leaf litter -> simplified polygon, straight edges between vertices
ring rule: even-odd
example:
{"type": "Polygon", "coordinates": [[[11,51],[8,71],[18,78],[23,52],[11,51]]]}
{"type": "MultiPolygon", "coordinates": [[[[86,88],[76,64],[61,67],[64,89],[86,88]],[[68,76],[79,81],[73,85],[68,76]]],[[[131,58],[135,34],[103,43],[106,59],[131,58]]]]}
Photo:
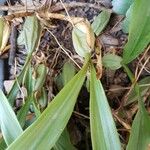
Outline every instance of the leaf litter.
{"type": "MultiPolygon", "coordinates": [[[[48,101],[47,103],[51,101],[58,92],[59,90],[58,86],[55,79],[61,74],[63,66],[70,58],[68,57],[62,49],[64,48],[71,58],[81,67],[83,63],[82,59],[76,54],[74,50],[73,45],[71,38],[72,25],[66,21],[55,19],[51,19],[50,22],[42,18],[42,26],[47,26],[43,30],[41,34],[41,39],[37,50],[33,53],[31,66],[35,69],[38,64],[43,64],[49,69],[45,77],[46,79],[44,86],[46,92],[48,96],[48,101]],[[49,30],[56,36],[55,40],[51,33],[47,31],[49,30]],[[58,41],[62,47],[57,44],[56,38],[58,41]]],[[[108,68],[103,68],[103,71],[101,80],[106,92],[109,102],[111,108],[115,114],[116,123],[123,145],[126,145],[128,140],[129,134],[129,130],[125,128],[124,124],[131,124],[135,114],[136,113],[132,111],[136,106],[132,104],[132,105],[125,107],[123,103],[127,100],[126,96],[130,87],[130,82],[127,77],[122,68],[115,71],[108,68]],[[131,112],[132,116],[128,117],[129,112],[131,112]]],[[[79,149],[91,148],[90,136],[88,131],[90,127],[88,118],[89,114],[89,105],[87,99],[89,99],[89,94],[84,86],[80,93],[75,109],[77,113],[73,113],[72,117],[68,125],[68,129],[70,133],[71,137],[70,137],[74,144],[79,149]],[[74,130],[71,130],[72,126],[74,130]]],[[[127,39],[127,35],[121,30],[120,26],[120,22],[122,22],[117,14],[113,14],[110,18],[109,22],[101,34],[96,38],[100,41],[102,48],[102,57],[108,53],[120,56],[122,55],[122,49],[127,39]]],[[[102,6],[107,9],[111,6],[111,2],[106,1],[105,5],[100,1],[93,0],[83,1],[82,2],[86,3],[86,6],[73,7],[69,7],[68,12],[70,16],[75,17],[83,17],[88,19],[91,24],[93,22],[95,17],[100,13],[100,9],[97,9],[93,7],[89,7],[91,4],[97,6],[102,6]]],[[[4,79],[15,79],[22,69],[23,65],[27,56],[27,51],[24,45],[17,44],[17,50],[15,56],[14,63],[9,67],[7,71],[9,75],[4,79]]],[[[15,111],[20,110],[20,104],[16,103],[19,101],[23,104],[22,94],[20,90],[20,92],[16,98],[15,111]]],[[[53,1],[51,5],[60,13],[65,13],[63,6],[62,8],[54,7],[58,5],[59,1],[53,1]]],[[[141,79],[149,75],[148,70],[150,70],[148,62],[144,70],[141,74],[141,79]]],[[[130,68],[135,72],[135,67],[139,59],[136,59],[130,64],[130,68]]],[[[28,116],[28,121],[34,120],[34,115],[31,107],[28,116]]],[[[17,25],[17,30],[19,36],[23,26],[22,22],[17,25]]],[[[145,98],[146,106],[149,110],[149,104],[147,100],[149,94],[147,90],[147,94],[143,95],[145,98]]],[[[144,63],[144,59],[139,65],[139,67],[144,63]]],[[[63,2],[65,3],[72,2],[67,0],[63,2]]],[[[93,56],[93,62],[97,59],[94,58],[97,56],[93,56]]],[[[76,72],[80,68],[76,66],[76,72]]],[[[31,7],[33,5],[30,3],[27,4],[31,7]]],[[[8,57],[3,55],[0,57],[8,57]]],[[[147,88],[146,84],[145,86],[146,90],[147,88]]],[[[36,4],[39,5],[38,1],[36,4]]],[[[26,15],[24,13],[23,17],[26,15]]],[[[7,54],[8,52],[4,53],[7,54]]]]}

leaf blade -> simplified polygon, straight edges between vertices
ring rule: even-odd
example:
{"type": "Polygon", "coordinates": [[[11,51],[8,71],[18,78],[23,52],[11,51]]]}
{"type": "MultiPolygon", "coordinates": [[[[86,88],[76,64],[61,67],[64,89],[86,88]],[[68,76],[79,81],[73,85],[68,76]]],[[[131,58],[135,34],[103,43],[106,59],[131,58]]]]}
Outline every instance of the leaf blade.
{"type": "Polygon", "coordinates": [[[113,54],[108,54],[104,55],[102,59],[102,64],[103,62],[104,67],[108,68],[112,70],[116,70],[122,67],[121,63],[122,59],[120,56],[113,54]]]}
{"type": "Polygon", "coordinates": [[[150,1],[144,0],[135,0],[133,3],[133,5],[131,17],[132,21],[130,22],[129,29],[129,34],[128,41],[124,48],[123,55],[123,63],[126,64],[130,62],[135,59],[138,55],[142,53],[150,41],[150,25],[149,27],[150,21],[150,8],[149,10],[150,1]],[[139,24],[140,22],[140,26],[139,24]],[[144,16],[146,17],[143,17],[144,16]]]}
{"type": "Polygon", "coordinates": [[[118,0],[114,0],[112,1],[113,9],[116,13],[121,15],[125,15],[128,9],[133,2],[133,0],[120,0],[122,1],[118,0]]]}
{"type": "Polygon", "coordinates": [[[32,54],[35,49],[37,46],[38,40],[39,42],[41,29],[38,19],[37,20],[36,16],[31,16],[26,18],[22,33],[24,34],[22,34],[24,41],[24,45],[25,43],[27,50],[28,48],[28,55],[26,59],[26,61],[23,68],[21,72],[17,78],[12,88],[7,97],[8,97],[8,100],[12,106],[13,106],[15,98],[19,90],[18,86],[18,82],[20,85],[23,79],[24,75],[28,68],[31,60],[32,54]],[[27,24],[30,28],[28,32],[28,29],[27,24]]]}
{"type": "Polygon", "coordinates": [[[96,75],[94,67],[92,65],[91,69],[90,94],[90,120],[91,130],[92,144],[93,150],[102,150],[106,149],[109,150],[113,149],[117,150],[121,150],[121,146],[119,140],[119,136],[118,138],[117,132],[114,121],[112,116],[111,111],[106,98],[105,93],[101,84],[99,80],[96,79],[96,75]]]}
{"type": "Polygon", "coordinates": [[[99,35],[103,30],[106,26],[109,21],[111,14],[111,13],[105,10],[103,10],[95,19],[91,26],[94,32],[98,37],[99,35]]]}
{"type": "Polygon", "coordinates": [[[46,145],[48,150],[52,148],[62,132],[66,125],[70,117],[74,107],[78,94],[83,83],[85,78],[87,69],[88,67],[88,62],[79,72],[61,91],[54,99],[49,105],[47,108],[37,120],[16,140],[13,144],[8,147],[8,150],[19,149],[21,149],[20,148],[24,150],[29,149],[42,149],[46,145]],[[34,145],[33,142],[32,142],[34,139],[34,145]],[[39,132],[36,131],[38,130],[39,132]],[[48,132],[51,131],[50,133],[48,132]],[[38,133],[40,132],[41,134],[38,133]]]}
{"type": "Polygon", "coordinates": [[[132,127],[130,136],[129,141],[127,146],[127,150],[134,150],[132,149],[140,150],[144,150],[148,149],[150,141],[150,130],[149,126],[150,122],[150,118],[147,112],[145,110],[144,112],[140,110],[139,110],[136,115],[134,120],[132,124],[132,127]]]}
{"type": "Polygon", "coordinates": [[[23,131],[18,121],[14,112],[8,102],[7,99],[1,90],[0,91],[0,120],[1,130],[4,138],[7,145],[10,145],[23,131]]]}
{"type": "MultiPolygon", "coordinates": [[[[150,76],[146,77],[142,79],[139,81],[138,80],[139,88],[140,92],[142,97],[144,97],[146,94],[150,89],[150,87],[148,86],[141,86],[145,84],[150,84],[150,77],[148,77],[150,76]]],[[[129,94],[126,102],[125,105],[126,106],[138,100],[138,97],[136,93],[135,89],[131,90],[131,92],[129,94]]]]}
{"type": "Polygon", "coordinates": [[[67,128],[65,128],[63,132],[59,138],[59,140],[58,140],[53,148],[55,150],[68,150],[66,149],[71,150],[75,150],[75,149],[71,143],[68,131],[67,132],[67,128]]]}
{"type": "MultiPolygon", "coordinates": [[[[71,150],[75,150],[75,149],[70,140],[69,133],[67,129],[67,127],[66,127],[59,138],[55,144],[56,145],[52,148],[55,150],[64,150],[68,149],[71,150]]],[[[69,61],[68,61],[64,64],[63,69],[62,74],[61,74],[63,82],[63,86],[64,86],[74,77],[75,73],[75,66],[69,61]]]]}

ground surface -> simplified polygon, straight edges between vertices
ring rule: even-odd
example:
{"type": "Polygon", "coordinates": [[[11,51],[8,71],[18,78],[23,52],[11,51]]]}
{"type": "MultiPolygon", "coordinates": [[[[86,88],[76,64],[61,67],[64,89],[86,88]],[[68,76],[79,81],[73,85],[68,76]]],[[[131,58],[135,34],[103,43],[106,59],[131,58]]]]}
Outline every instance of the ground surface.
{"type": "MultiPolygon", "coordinates": [[[[132,105],[124,106],[126,100],[127,100],[126,96],[130,87],[130,82],[125,72],[121,69],[116,71],[112,71],[107,69],[103,69],[102,82],[107,94],[110,106],[112,109],[113,114],[120,136],[121,142],[126,146],[128,139],[129,135],[129,131],[135,113],[137,109],[137,104],[132,105]]],[[[38,50],[33,59],[33,65],[35,64],[37,59],[44,59],[45,63],[49,69],[46,79],[45,85],[50,101],[57,94],[58,90],[57,84],[55,82],[55,77],[57,77],[61,71],[64,63],[69,59],[66,55],[61,49],[54,38],[49,32],[45,30],[42,34],[42,39],[38,50]]],[[[80,95],[73,114],[69,122],[68,127],[69,132],[72,143],[80,150],[91,149],[90,135],[89,130],[90,126],[89,125],[89,93],[84,86],[81,91],[80,95]]],[[[108,52],[115,53],[121,56],[123,47],[127,40],[127,35],[121,30],[120,23],[123,17],[115,14],[112,14],[111,18],[106,28],[101,35],[97,38],[101,41],[102,45],[102,55],[108,52]]],[[[73,47],[71,38],[71,34],[72,26],[68,23],[63,21],[57,20],[51,20],[52,27],[50,29],[56,37],[61,45],[65,48],[78,64],[82,65],[82,61],[76,54],[73,47]]],[[[100,12],[102,7],[111,8],[111,2],[108,0],[76,0],[76,2],[81,2],[87,4],[84,6],[76,7],[72,6],[72,8],[68,9],[69,15],[72,16],[85,17],[92,23],[94,19],[100,12]],[[92,4],[93,8],[89,6],[92,4]]],[[[5,77],[7,80],[15,78],[16,74],[14,76],[14,70],[17,66],[17,75],[23,67],[24,61],[26,57],[26,51],[24,46],[20,46],[16,45],[17,49],[15,56],[16,60],[16,66],[14,62],[9,66],[7,65],[8,59],[7,53],[2,56],[6,58],[6,65],[7,69],[5,77]]],[[[139,58],[129,65],[133,72],[135,71],[139,58]]],[[[150,75],[148,71],[144,70],[141,74],[140,78],[150,75]]],[[[19,98],[16,103],[16,109],[19,109],[21,103],[21,99],[19,98]]],[[[16,39],[19,34],[18,30],[20,30],[23,25],[19,25],[15,28],[17,29],[17,34],[16,39]]],[[[54,0],[51,5],[54,6],[60,1],[54,0]]],[[[146,68],[150,70],[150,63],[147,63],[146,68]]],[[[62,11],[57,11],[57,13],[65,13],[64,9],[60,10],[62,11]]],[[[72,0],[65,0],[64,2],[68,3],[72,2],[72,0]]],[[[150,93],[145,94],[145,101],[150,93]]],[[[144,61],[139,64],[139,68],[146,59],[146,56],[144,61]]],[[[147,102],[147,108],[149,105],[147,102]]]]}

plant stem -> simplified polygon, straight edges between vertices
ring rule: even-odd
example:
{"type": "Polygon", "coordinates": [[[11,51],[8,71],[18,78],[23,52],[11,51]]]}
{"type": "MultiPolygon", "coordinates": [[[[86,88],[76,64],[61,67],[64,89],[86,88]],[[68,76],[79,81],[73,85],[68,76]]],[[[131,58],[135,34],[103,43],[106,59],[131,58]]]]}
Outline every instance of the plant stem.
{"type": "Polygon", "coordinates": [[[128,76],[132,83],[134,83],[135,79],[133,74],[130,69],[129,69],[127,65],[123,64],[122,65],[123,67],[128,76]]]}
{"type": "Polygon", "coordinates": [[[122,65],[124,69],[131,81],[134,86],[135,91],[137,96],[138,96],[138,101],[139,109],[141,112],[145,112],[146,110],[146,108],[145,108],[143,100],[141,96],[140,88],[138,84],[138,83],[135,82],[135,78],[133,74],[127,65],[123,64],[122,65]]]}

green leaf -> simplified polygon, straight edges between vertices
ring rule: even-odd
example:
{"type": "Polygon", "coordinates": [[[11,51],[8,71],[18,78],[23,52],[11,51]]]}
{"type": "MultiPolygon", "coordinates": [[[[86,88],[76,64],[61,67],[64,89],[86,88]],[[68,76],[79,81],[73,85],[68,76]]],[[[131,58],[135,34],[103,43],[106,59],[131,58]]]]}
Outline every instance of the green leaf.
{"type": "Polygon", "coordinates": [[[36,91],[42,88],[46,78],[47,72],[47,67],[43,64],[38,64],[40,65],[36,67],[38,68],[35,69],[36,74],[35,72],[36,76],[35,78],[34,81],[35,79],[34,91],[36,91]]]}
{"type": "Polygon", "coordinates": [[[1,130],[5,141],[7,145],[10,145],[23,131],[18,121],[14,112],[9,104],[7,99],[1,90],[0,91],[0,120],[1,130]]]}
{"type": "MultiPolygon", "coordinates": [[[[65,149],[73,150],[75,149],[70,140],[69,134],[67,128],[65,128],[58,140],[55,144],[56,145],[52,148],[55,150],[67,150],[65,149]]],[[[74,77],[75,73],[75,67],[72,63],[68,61],[68,62],[65,63],[63,67],[62,75],[63,85],[64,86],[74,77]]]]}
{"type": "Polygon", "coordinates": [[[95,69],[92,64],[91,69],[90,88],[90,120],[91,132],[92,144],[93,150],[121,150],[121,147],[119,139],[115,125],[107,99],[103,88],[100,81],[98,79],[97,81],[95,69]]]}
{"type": "Polygon", "coordinates": [[[112,3],[113,7],[113,11],[117,13],[117,14],[124,15],[125,15],[130,6],[133,2],[133,0],[113,0],[112,3]]]}
{"type": "Polygon", "coordinates": [[[24,35],[24,40],[27,50],[28,48],[28,53],[25,64],[21,72],[17,78],[17,79],[14,84],[11,90],[8,95],[8,100],[13,107],[14,101],[19,90],[18,84],[21,84],[25,74],[28,69],[32,56],[33,50],[34,52],[37,46],[38,40],[39,42],[41,30],[40,25],[36,17],[34,16],[29,16],[31,17],[27,17],[24,24],[23,31],[21,32],[25,33],[21,35],[24,35]]]}
{"type": "Polygon", "coordinates": [[[36,100],[32,101],[32,104],[33,108],[36,118],[38,118],[41,114],[41,112],[39,108],[35,102],[35,101],[36,100]]]}
{"type": "Polygon", "coordinates": [[[72,31],[72,37],[73,45],[75,50],[78,55],[85,58],[87,55],[91,55],[91,53],[94,49],[95,43],[95,36],[90,24],[89,21],[85,20],[84,21],[80,21],[77,23],[75,25],[72,31]]]}
{"type": "Polygon", "coordinates": [[[48,103],[48,97],[46,91],[46,90],[43,86],[40,91],[40,97],[37,99],[38,103],[39,105],[40,103],[40,108],[44,109],[47,105],[48,103]]]}
{"type": "Polygon", "coordinates": [[[23,149],[21,150],[34,149],[43,149],[43,147],[48,150],[52,148],[56,142],[63,131],[71,115],[77,98],[80,90],[85,79],[86,74],[88,67],[88,63],[86,63],[86,64],[71,81],[68,82],[68,83],[59,93],[49,105],[37,120],[28,128],[25,131],[17,140],[8,147],[8,150],[12,150],[17,149],[15,150],[23,149]]]}
{"type": "Polygon", "coordinates": [[[135,85],[135,90],[138,97],[138,101],[139,109],[132,124],[132,127],[130,136],[129,141],[127,146],[127,150],[131,150],[135,149],[140,150],[145,150],[149,149],[150,137],[150,128],[149,126],[150,122],[150,118],[148,113],[144,105],[143,99],[141,97],[140,89],[138,84],[135,85]]]}
{"type": "Polygon", "coordinates": [[[150,21],[150,11],[149,7],[150,5],[150,1],[144,0],[135,0],[133,4],[133,8],[131,16],[131,20],[129,27],[129,34],[128,41],[124,48],[123,55],[123,63],[126,64],[130,62],[135,59],[138,55],[142,53],[150,41],[150,25],[149,27],[150,21]]]}
{"type": "Polygon", "coordinates": [[[33,100],[33,97],[32,96],[28,96],[25,101],[25,103],[19,111],[18,110],[17,117],[19,122],[22,128],[23,127],[24,127],[26,119],[26,116],[29,110],[30,105],[33,100]]]}
{"type": "Polygon", "coordinates": [[[41,31],[39,22],[36,16],[28,16],[25,21],[23,28],[23,34],[24,32],[23,36],[25,44],[25,46],[28,51],[28,53],[32,53],[36,48],[38,41],[39,43],[39,38],[41,31]]]}
{"type": "Polygon", "coordinates": [[[54,78],[54,81],[59,91],[60,90],[63,88],[63,77],[61,72],[59,75],[54,78]]]}
{"type": "Polygon", "coordinates": [[[27,58],[26,62],[21,72],[15,81],[7,97],[9,102],[11,105],[12,107],[14,104],[14,102],[17,94],[19,90],[19,86],[22,82],[24,75],[26,71],[27,70],[30,63],[31,58],[27,58]]]}
{"type": "Polygon", "coordinates": [[[94,32],[98,37],[99,35],[103,30],[106,26],[109,21],[111,14],[111,13],[105,10],[103,10],[95,19],[91,26],[92,26],[92,28],[94,32]]]}
{"type": "Polygon", "coordinates": [[[143,112],[139,110],[135,117],[134,121],[133,122],[130,136],[129,141],[127,146],[127,150],[147,150],[149,149],[150,137],[150,126],[149,128],[150,122],[150,118],[147,112],[143,112]]]}
{"type": "Polygon", "coordinates": [[[63,67],[63,73],[62,71],[63,79],[63,86],[64,86],[72,79],[75,74],[75,66],[70,62],[66,62],[63,67]]]}
{"type": "Polygon", "coordinates": [[[102,59],[102,64],[103,62],[104,67],[108,68],[112,70],[116,70],[122,67],[121,62],[122,62],[122,58],[121,57],[114,54],[107,54],[105,55],[104,55],[102,59]]]}
{"type": "Polygon", "coordinates": [[[31,66],[31,62],[30,64],[29,62],[28,69],[27,68],[24,74],[23,81],[22,85],[23,84],[24,85],[27,91],[27,95],[31,95],[33,92],[33,80],[32,75],[33,71],[31,70],[33,70],[31,66]]]}
{"type": "MultiPolygon", "coordinates": [[[[146,77],[144,78],[138,82],[140,90],[141,96],[144,97],[147,92],[150,88],[150,86],[141,86],[145,84],[150,84],[150,77],[146,77]]],[[[138,97],[134,88],[130,93],[126,102],[125,106],[130,104],[138,100],[138,97]]]]}
{"type": "Polygon", "coordinates": [[[54,79],[55,83],[57,86],[58,90],[61,90],[66,83],[75,75],[76,69],[75,71],[75,66],[70,62],[69,61],[64,64],[62,73],[61,73],[56,77],[54,79]]]}
{"type": "Polygon", "coordinates": [[[73,45],[78,55],[82,57],[85,57],[86,54],[91,52],[91,49],[87,43],[86,38],[86,34],[79,30],[80,29],[74,28],[72,32],[72,37],[73,45]]]}
{"type": "Polygon", "coordinates": [[[71,150],[75,150],[75,149],[71,143],[69,135],[67,129],[65,129],[59,138],[59,140],[58,140],[53,148],[55,150],[68,150],[66,149],[71,150]]]}
{"type": "Polygon", "coordinates": [[[1,138],[0,141],[0,150],[6,150],[7,145],[6,144],[3,138],[1,138]]]}
{"type": "Polygon", "coordinates": [[[131,16],[133,8],[133,4],[132,4],[129,9],[128,9],[126,13],[126,17],[123,22],[122,24],[122,28],[123,32],[128,33],[129,31],[129,25],[131,21],[131,16]]]}

